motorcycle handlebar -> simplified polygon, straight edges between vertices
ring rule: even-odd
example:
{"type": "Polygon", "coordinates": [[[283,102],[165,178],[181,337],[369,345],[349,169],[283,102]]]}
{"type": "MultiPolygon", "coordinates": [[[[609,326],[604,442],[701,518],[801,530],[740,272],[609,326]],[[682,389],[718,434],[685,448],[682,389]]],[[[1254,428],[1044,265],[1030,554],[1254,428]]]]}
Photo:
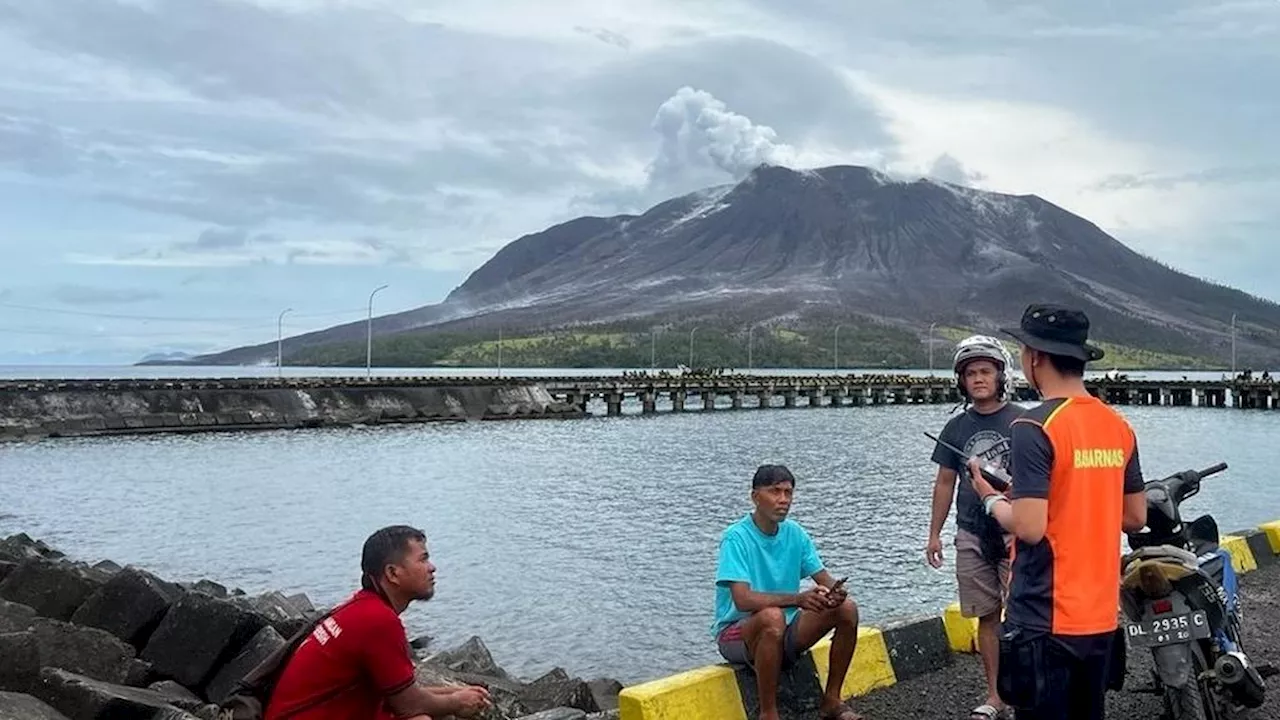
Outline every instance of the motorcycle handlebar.
{"type": "Polygon", "coordinates": [[[1198,474],[1202,479],[1226,470],[1228,466],[1226,462],[1221,462],[1198,472],[1198,474]]]}

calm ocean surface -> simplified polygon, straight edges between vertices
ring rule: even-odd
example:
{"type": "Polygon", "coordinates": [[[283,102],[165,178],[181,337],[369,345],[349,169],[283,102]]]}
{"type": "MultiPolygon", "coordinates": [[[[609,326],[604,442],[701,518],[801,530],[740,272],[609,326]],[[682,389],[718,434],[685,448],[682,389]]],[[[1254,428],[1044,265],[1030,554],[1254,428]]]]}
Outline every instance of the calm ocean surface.
{"type": "MultiPolygon", "coordinates": [[[[403,522],[425,528],[439,572],[436,600],[413,607],[404,617],[411,634],[428,633],[445,646],[479,634],[509,671],[532,678],[558,664],[576,675],[612,675],[627,684],[719,660],[709,634],[719,530],[749,510],[749,477],[760,462],[785,462],[799,477],[793,517],[810,529],[831,572],[846,575],[868,623],[938,611],[954,598],[953,566],[934,572],[923,561],[932,475],[926,430],[936,432],[949,417],[951,405],[723,412],[558,421],[520,421],[384,428],[57,440],[0,446],[0,534],[25,531],[83,559],[133,563],[179,581],[206,577],[249,591],[305,591],[318,603],[334,603],[357,587],[360,544],[373,529],[403,522]]],[[[1280,413],[1221,409],[1123,407],[1136,428],[1148,477],[1226,461],[1231,469],[1208,482],[1189,513],[1214,512],[1226,531],[1280,517],[1280,480],[1277,476],[1280,413]]],[[[231,375],[243,369],[0,369],[0,377],[152,375],[231,375]]]]}

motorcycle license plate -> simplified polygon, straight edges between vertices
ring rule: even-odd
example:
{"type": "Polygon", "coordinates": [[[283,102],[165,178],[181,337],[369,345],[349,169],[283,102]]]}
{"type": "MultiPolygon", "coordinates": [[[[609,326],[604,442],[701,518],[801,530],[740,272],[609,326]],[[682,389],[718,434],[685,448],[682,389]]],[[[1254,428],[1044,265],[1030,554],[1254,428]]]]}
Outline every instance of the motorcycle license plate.
{"type": "Polygon", "coordinates": [[[1166,645],[1186,642],[1210,637],[1211,632],[1205,611],[1195,611],[1185,614],[1163,615],[1145,619],[1138,623],[1128,623],[1127,628],[1128,639],[1132,645],[1145,647],[1166,645]]]}

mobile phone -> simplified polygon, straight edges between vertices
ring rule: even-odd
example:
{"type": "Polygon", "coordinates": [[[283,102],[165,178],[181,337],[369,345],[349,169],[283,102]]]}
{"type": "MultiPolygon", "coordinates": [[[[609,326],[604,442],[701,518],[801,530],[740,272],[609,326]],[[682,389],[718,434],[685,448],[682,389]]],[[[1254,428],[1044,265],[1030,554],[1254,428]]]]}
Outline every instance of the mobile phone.
{"type": "Polygon", "coordinates": [[[835,583],[834,584],[831,589],[833,591],[840,590],[849,578],[847,577],[842,578],[835,583]]]}

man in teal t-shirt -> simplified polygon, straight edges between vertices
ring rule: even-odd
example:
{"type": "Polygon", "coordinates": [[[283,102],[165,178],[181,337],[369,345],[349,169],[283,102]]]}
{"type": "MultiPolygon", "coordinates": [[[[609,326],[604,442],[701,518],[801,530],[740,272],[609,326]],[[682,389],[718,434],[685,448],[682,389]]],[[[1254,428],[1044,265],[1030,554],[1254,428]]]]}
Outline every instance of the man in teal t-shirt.
{"type": "Polygon", "coordinates": [[[794,475],[783,465],[763,465],[757,469],[752,484],[753,512],[729,526],[722,534],[716,580],[716,614],[712,629],[720,651],[728,662],[748,665],[756,671],[760,705],[759,720],[778,720],[777,683],[781,668],[790,664],[833,629],[828,681],[819,717],[840,720],[857,720],[861,718],[842,702],[841,690],[857,644],[858,609],[843,587],[826,571],[810,536],[797,522],[787,519],[795,487],[794,475]],[[801,593],[802,578],[810,577],[817,585],[801,593]]]}

